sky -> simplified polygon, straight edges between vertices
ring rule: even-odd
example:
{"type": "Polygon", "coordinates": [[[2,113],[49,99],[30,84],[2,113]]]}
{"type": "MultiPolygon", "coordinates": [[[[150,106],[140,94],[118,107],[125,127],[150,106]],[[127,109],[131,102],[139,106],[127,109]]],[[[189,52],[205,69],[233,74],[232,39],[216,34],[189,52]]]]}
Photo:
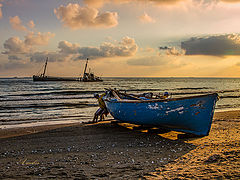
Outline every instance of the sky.
{"type": "Polygon", "coordinates": [[[0,0],[0,77],[28,77],[41,72],[42,68],[47,57],[49,58],[47,75],[54,76],[67,76],[74,77],[82,75],[86,59],[89,58],[89,66],[96,75],[104,77],[240,77],[240,0],[50,0],[0,0]]]}

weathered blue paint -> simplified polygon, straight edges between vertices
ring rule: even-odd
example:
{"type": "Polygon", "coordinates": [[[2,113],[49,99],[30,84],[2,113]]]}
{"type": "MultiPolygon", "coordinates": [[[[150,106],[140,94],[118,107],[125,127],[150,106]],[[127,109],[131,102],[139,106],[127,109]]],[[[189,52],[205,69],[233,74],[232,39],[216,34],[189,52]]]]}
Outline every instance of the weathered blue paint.
{"type": "Polygon", "coordinates": [[[108,110],[113,117],[118,120],[129,123],[143,125],[161,126],[172,130],[195,134],[203,136],[208,135],[211,127],[214,112],[215,104],[219,96],[215,93],[213,94],[203,95],[184,98],[180,98],[161,100],[128,100],[126,99],[120,100],[113,98],[106,98],[105,101],[108,110]]]}

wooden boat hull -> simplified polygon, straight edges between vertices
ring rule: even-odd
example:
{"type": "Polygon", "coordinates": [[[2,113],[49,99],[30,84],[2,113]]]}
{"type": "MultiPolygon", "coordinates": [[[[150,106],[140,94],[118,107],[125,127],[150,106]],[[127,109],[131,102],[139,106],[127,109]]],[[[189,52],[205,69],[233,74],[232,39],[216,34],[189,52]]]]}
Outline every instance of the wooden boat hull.
{"type": "Polygon", "coordinates": [[[107,108],[110,113],[114,118],[123,122],[141,125],[145,125],[158,126],[166,128],[172,130],[195,134],[195,135],[204,136],[208,135],[210,130],[214,112],[215,104],[219,96],[215,93],[213,94],[203,95],[184,98],[168,99],[164,100],[120,100],[113,98],[106,98],[105,101],[107,108]]]}

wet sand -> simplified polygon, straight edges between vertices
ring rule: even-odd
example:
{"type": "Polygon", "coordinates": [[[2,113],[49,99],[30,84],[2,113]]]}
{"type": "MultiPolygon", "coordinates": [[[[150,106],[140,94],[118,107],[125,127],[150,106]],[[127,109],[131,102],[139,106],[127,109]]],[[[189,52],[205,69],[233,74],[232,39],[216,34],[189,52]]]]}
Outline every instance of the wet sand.
{"type": "Polygon", "coordinates": [[[232,111],[215,113],[211,131],[209,136],[198,138],[178,138],[184,133],[170,132],[165,132],[156,130],[140,129],[135,126],[128,124],[119,124],[115,122],[106,121],[94,124],[68,124],[62,125],[0,130],[0,179],[90,179],[198,179],[240,179],[240,111],[232,111]]]}

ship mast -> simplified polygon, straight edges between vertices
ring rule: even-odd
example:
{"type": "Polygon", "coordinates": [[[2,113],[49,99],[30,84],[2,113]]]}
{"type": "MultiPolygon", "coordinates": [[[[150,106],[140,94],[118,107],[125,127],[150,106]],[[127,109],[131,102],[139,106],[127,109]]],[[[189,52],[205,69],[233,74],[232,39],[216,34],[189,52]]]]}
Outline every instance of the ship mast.
{"type": "Polygon", "coordinates": [[[84,79],[86,75],[85,74],[87,69],[88,59],[88,57],[85,65],[85,67],[83,77],[84,79]]]}
{"type": "Polygon", "coordinates": [[[48,60],[48,57],[47,57],[44,68],[44,71],[42,75],[44,78],[46,71],[47,64],[48,60]]]}

